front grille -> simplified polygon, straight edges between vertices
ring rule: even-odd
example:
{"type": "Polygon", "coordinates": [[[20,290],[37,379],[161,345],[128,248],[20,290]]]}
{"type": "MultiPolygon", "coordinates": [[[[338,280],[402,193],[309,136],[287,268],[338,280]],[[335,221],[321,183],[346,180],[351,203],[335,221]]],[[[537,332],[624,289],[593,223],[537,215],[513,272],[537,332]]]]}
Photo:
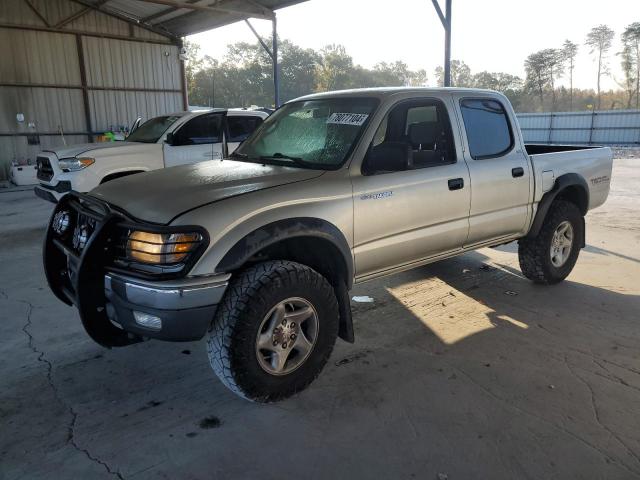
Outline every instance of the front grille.
{"type": "Polygon", "coordinates": [[[49,159],[43,156],[39,156],[36,158],[37,164],[37,178],[44,181],[48,181],[52,178],[54,173],[49,159]]]}

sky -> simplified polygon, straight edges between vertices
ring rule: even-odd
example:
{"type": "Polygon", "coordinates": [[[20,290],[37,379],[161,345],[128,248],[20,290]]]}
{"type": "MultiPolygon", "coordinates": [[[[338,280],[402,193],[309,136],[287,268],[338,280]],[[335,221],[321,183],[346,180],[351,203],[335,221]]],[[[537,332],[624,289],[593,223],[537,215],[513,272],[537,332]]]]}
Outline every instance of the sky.
{"type": "MultiPolygon", "coordinates": [[[[559,48],[567,38],[580,46],[574,73],[574,88],[595,88],[597,65],[584,42],[591,27],[604,23],[615,31],[616,37],[609,55],[612,76],[602,81],[602,89],[617,88],[616,79],[622,80],[619,58],[614,54],[621,50],[619,37],[625,26],[640,19],[640,0],[453,0],[452,58],[465,61],[474,73],[485,70],[507,72],[525,78],[524,61],[528,54],[546,48],[559,48]]],[[[435,85],[434,69],[444,61],[444,31],[430,0],[312,0],[277,11],[279,36],[303,47],[318,49],[330,43],[343,44],[356,63],[369,68],[379,62],[401,60],[414,70],[423,69],[427,71],[429,85],[435,85]]],[[[225,55],[227,44],[243,41],[254,42],[255,38],[244,22],[188,37],[189,41],[200,44],[203,53],[220,59],[225,55]]],[[[266,37],[271,33],[271,21],[251,20],[257,31],[266,37]]],[[[569,84],[565,78],[559,84],[569,84]]]]}

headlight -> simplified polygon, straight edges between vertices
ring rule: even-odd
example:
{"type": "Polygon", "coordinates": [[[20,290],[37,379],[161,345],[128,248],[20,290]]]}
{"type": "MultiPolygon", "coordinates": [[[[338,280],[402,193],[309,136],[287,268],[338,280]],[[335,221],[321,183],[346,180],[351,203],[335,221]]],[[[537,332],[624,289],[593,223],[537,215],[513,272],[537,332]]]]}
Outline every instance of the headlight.
{"type": "Polygon", "coordinates": [[[189,233],[153,233],[141,231],[131,231],[127,239],[126,252],[129,259],[134,261],[148,264],[163,265],[180,263],[185,261],[189,255],[201,245],[203,239],[201,234],[193,232],[189,233]]]}
{"type": "Polygon", "coordinates": [[[61,169],[65,172],[79,171],[95,163],[95,159],[88,157],[80,157],[76,158],[64,158],[59,160],[58,164],[61,169]]]}

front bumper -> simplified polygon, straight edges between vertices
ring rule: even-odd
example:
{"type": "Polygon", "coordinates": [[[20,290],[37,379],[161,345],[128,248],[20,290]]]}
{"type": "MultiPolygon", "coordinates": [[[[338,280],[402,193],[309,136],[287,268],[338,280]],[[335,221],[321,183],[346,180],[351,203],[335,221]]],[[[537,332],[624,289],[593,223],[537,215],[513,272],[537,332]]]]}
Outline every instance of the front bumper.
{"type": "Polygon", "coordinates": [[[45,200],[49,201],[53,203],[57,203],[63,195],[71,191],[71,183],[68,181],[60,181],[57,185],[53,186],[42,184],[38,185],[34,187],[34,191],[35,195],[45,200]]]}
{"type": "MultiPolygon", "coordinates": [[[[77,307],[84,329],[94,341],[106,347],[126,346],[148,338],[176,341],[189,341],[201,338],[205,334],[226,289],[230,276],[223,275],[192,277],[172,276],[171,272],[152,275],[130,274],[126,268],[114,261],[116,245],[120,242],[118,232],[132,224],[125,214],[114,210],[111,206],[95,198],[72,191],[61,199],[52,213],[44,243],[43,258],[45,274],[51,290],[62,302],[77,307]],[[58,213],[66,213],[66,220],[55,220],[58,213]]],[[[191,265],[185,263],[183,271],[188,272],[191,265]]],[[[156,227],[136,223],[144,228],[156,227]]]]}
{"type": "Polygon", "coordinates": [[[198,278],[189,278],[173,281],[149,282],[109,273],[104,276],[104,288],[107,301],[106,310],[108,318],[120,326],[126,331],[140,336],[171,341],[193,341],[203,337],[211,322],[226,290],[231,275],[222,275],[198,278]],[[148,323],[140,323],[136,317],[140,312],[157,319],[151,328],[148,323]]]}

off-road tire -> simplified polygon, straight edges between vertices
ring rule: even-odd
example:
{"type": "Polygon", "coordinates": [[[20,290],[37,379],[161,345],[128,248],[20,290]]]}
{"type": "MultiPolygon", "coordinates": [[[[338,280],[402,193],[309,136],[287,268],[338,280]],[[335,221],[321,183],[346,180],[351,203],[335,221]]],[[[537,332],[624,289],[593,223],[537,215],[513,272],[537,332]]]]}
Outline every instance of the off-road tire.
{"type": "Polygon", "coordinates": [[[568,276],[574,267],[578,257],[584,235],[584,224],[580,210],[574,203],[562,199],[554,201],[537,236],[533,238],[524,238],[519,241],[518,253],[520,268],[525,277],[538,284],[555,284],[560,282],[568,276]],[[557,267],[552,263],[550,253],[551,244],[554,233],[559,225],[565,221],[570,221],[574,236],[569,257],[562,266],[557,267]]]}
{"type": "Polygon", "coordinates": [[[208,334],[207,347],[209,360],[212,368],[223,384],[236,394],[251,401],[265,403],[279,401],[303,390],[317,378],[331,354],[337,337],[339,322],[338,304],[333,288],[323,276],[307,266],[289,261],[271,261],[254,265],[236,275],[232,280],[220,305],[208,334]],[[291,297],[300,297],[311,303],[317,312],[319,323],[317,338],[309,356],[297,369],[285,375],[275,376],[268,373],[260,366],[256,352],[256,339],[261,323],[269,311],[280,302],[291,297]]]}

